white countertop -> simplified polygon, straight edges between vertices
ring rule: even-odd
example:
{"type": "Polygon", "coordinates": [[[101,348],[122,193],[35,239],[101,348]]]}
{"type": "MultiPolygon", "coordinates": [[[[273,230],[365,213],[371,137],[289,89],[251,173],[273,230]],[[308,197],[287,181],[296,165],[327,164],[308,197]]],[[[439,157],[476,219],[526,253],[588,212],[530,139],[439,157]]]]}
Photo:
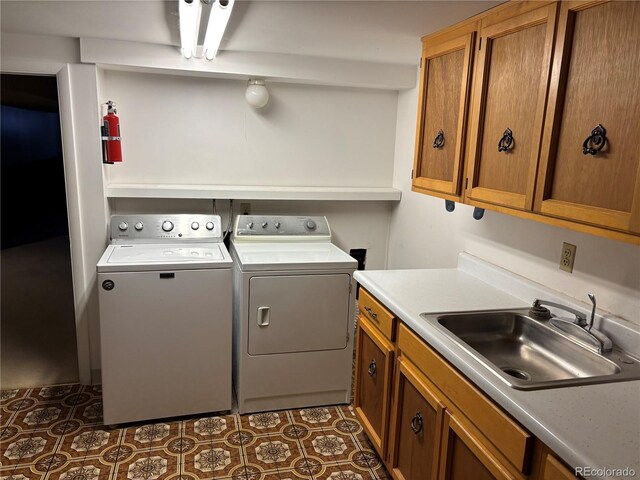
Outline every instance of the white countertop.
{"type": "MultiPolygon", "coordinates": [[[[466,376],[480,389],[509,413],[571,466],[612,469],[630,467],[640,476],[640,381],[635,381],[529,391],[521,391],[510,388],[454,341],[419,316],[424,312],[433,313],[528,307],[531,303],[510,295],[488,283],[493,283],[491,272],[478,278],[478,263],[474,263],[473,268],[468,269],[473,275],[459,269],[357,271],[355,279],[392,311],[408,326],[466,376]]],[[[522,294],[522,277],[514,276],[514,290],[522,294]]],[[[630,478],[603,475],[590,478],[630,478]]],[[[497,279],[496,284],[506,285],[502,277],[502,282],[497,279]]],[[[496,274],[505,277],[504,270],[496,274]]]]}

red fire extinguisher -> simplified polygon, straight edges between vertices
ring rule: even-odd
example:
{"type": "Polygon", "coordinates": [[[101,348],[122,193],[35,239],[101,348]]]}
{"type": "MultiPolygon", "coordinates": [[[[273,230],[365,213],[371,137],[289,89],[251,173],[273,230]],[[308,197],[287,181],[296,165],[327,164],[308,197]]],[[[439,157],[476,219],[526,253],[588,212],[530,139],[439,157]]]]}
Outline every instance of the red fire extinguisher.
{"type": "Polygon", "coordinates": [[[119,119],[116,115],[115,103],[111,101],[106,102],[107,108],[107,113],[103,118],[102,132],[103,150],[103,163],[112,164],[118,162],[122,162],[122,158],[121,141],[119,119]]]}

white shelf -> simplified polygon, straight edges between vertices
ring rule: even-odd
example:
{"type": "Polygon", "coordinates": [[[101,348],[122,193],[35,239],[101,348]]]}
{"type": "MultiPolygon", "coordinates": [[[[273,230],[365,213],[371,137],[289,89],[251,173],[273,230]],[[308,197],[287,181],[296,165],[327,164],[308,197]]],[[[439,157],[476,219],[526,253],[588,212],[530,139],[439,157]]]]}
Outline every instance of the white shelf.
{"type": "Polygon", "coordinates": [[[320,187],[254,186],[200,185],[135,184],[111,184],[106,186],[105,193],[108,198],[170,198],[193,199],[231,199],[254,200],[317,200],[350,201],[399,201],[401,197],[401,191],[390,187],[320,187]]]}

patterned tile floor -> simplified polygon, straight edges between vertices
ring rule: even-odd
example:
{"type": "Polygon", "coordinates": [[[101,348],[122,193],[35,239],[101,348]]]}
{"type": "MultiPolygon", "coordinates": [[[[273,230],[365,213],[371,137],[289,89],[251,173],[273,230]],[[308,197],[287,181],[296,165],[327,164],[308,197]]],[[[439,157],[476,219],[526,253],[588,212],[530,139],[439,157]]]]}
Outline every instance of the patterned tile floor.
{"type": "Polygon", "coordinates": [[[152,423],[124,425],[121,429],[102,425],[102,399],[100,386],[83,386],[74,384],[28,389],[2,391],[0,403],[0,480],[33,480],[37,479],[70,480],[126,479],[135,480],[191,480],[202,479],[261,480],[290,479],[372,480],[389,478],[349,405],[271,412],[249,415],[206,416],[174,419],[152,423]]]}

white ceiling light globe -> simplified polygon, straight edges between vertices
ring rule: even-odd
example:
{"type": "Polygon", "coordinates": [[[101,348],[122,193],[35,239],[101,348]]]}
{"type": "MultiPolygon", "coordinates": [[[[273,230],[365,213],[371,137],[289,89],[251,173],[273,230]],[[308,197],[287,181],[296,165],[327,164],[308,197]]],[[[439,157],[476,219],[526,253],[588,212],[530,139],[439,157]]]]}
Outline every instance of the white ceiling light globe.
{"type": "Polygon", "coordinates": [[[250,79],[249,84],[246,90],[245,94],[245,98],[248,104],[256,108],[260,108],[265,107],[269,100],[269,93],[267,88],[266,88],[264,80],[250,79]]]}

